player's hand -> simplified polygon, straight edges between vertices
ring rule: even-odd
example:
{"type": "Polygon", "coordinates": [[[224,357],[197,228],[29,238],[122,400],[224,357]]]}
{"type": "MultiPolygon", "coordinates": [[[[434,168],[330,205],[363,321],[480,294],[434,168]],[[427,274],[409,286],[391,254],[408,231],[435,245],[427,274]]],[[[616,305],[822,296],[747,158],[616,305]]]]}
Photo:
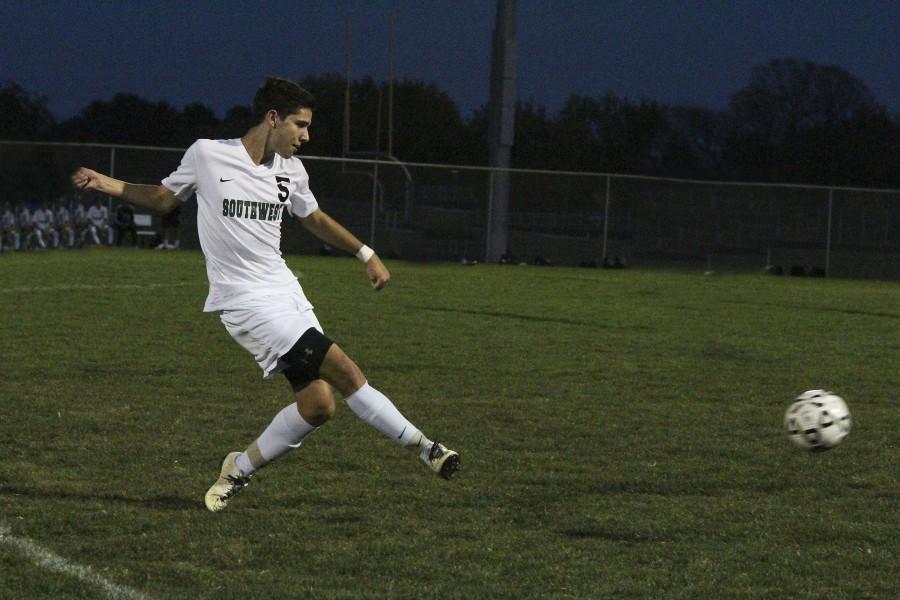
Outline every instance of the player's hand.
{"type": "Polygon", "coordinates": [[[381,261],[377,255],[373,255],[366,263],[366,272],[374,289],[377,291],[385,287],[388,283],[390,279],[390,274],[388,270],[381,261]]]}
{"type": "Polygon", "coordinates": [[[88,168],[81,167],[72,175],[71,180],[74,187],[80,191],[93,190],[109,193],[108,189],[111,178],[108,177],[88,168]]]}

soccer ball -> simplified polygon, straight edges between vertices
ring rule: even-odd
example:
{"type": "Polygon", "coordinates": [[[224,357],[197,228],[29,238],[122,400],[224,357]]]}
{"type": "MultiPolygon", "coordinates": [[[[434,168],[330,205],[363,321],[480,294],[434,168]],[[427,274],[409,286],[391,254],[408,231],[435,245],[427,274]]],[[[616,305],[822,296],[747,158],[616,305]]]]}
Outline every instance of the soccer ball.
{"type": "Polygon", "coordinates": [[[830,392],[822,390],[809,390],[798,396],[788,409],[784,418],[784,426],[792,442],[798,447],[812,451],[824,451],[839,445],[849,432],[851,425],[851,417],[847,406],[842,398],[830,392]]]}

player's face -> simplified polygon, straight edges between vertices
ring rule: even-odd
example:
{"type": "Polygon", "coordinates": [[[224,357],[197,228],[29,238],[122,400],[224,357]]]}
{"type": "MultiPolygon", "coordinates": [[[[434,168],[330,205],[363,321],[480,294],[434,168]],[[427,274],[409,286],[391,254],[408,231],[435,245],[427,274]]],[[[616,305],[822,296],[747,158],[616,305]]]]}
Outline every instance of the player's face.
{"type": "Polygon", "coordinates": [[[276,116],[274,132],[272,140],[275,152],[284,158],[289,158],[299,152],[301,145],[309,141],[309,129],[312,119],[312,111],[308,108],[302,108],[298,112],[288,115],[281,119],[281,115],[276,116]]]}

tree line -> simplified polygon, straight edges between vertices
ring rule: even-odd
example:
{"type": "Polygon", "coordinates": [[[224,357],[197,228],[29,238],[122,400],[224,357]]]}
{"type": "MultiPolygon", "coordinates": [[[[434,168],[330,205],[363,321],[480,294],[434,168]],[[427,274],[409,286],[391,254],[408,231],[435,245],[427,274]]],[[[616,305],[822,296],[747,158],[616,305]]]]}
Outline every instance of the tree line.
{"type": "MultiPolygon", "coordinates": [[[[530,101],[517,103],[513,167],[622,173],[693,178],[900,188],[900,115],[891,115],[862,81],[839,67],[783,58],[753,68],[748,83],[732,95],[726,111],[690,106],[670,106],[650,100],[633,101],[610,92],[599,96],[572,95],[555,115],[530,101]]],[[[179,109],[165,102],[153,102],[131,94],[117,94],[110,100],[95,100],[74,117],[58,122],[47,108],[47,99],[33,95],[13,80],[0,86],[0,139],[115,143],[185,147],[198,138],[239,137],[253,123],[249,106],[233,106],[220,120],[211,109],[198,101],[179,109]]],[[[465,118],[448,94],[429,82],[406,80],[394,83],[392,150],[397,159],[413,162],[485,165],[488,157],[487,110],[483,107],[465,118]]],[[[307,76],[298,81],[318,97],[311,142],[304,152],[326,156],[342,156],[345,80],[337,74],[307,76]]],[[[351,110],[350,154],[370,154],[375,148],[379,103],[382,107],[379,147],[383,153],[387,147],[387,85],[366,77],[350,84],[351,110]]]]}

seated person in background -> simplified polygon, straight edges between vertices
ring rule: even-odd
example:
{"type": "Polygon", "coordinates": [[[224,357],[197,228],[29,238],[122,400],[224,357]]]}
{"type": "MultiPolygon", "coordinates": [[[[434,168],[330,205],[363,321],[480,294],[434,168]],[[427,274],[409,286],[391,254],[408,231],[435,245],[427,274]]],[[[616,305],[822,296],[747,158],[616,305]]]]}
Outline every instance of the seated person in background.
{"type": "Polygon", "coordinates": [[[9,250],[18,250],[20,246],[20,238],[15,213],[9,202],[4,202],[2,213],[0,213],[0,251],[9,250]]]}
{"type": "Polygon", "coordinates": [[[83,246],[88,224],[87,220],[86,211],[83,204],[80,199],[73,202],[71,210],[71,215],[73,230],[78,241],[79,247],[83,246]]]}
{"type": "Polygon", "coordinates": [[[114,220],[115,229],[116,245],[120,246],[126,233],[130,234],[132,247],[137,247],[137,236],[133,209],[128,203],[118,203],[115,212],[115,222],[114,220]]]}
{"type": "Polygon", "coordinates": [[[66,198],[62,197],[56,204],[54,212],[54,224],[59,236],[65,236],[67,248],[73,248],[75,240],[75,232],[70,212],[67,207],[66,198]]]}
{"type": "Polygon", "coordinates": [[[163,229],[163,241],[154,249],[169,249],[171,250],[179,248],[178,232],[180,225],[180,220],[181,206],[179,204],[171,211],[163,215],[161,221],[163,229]]]}
{"type": "Polygon", "coordinates": [[[31,236],[31,232],[33,227],[32,222],[32,217],[31,212],[27,204],[23,202],[19,207],[16,216],[17,226],[20,238],[20,249],[26,249],[29,245],[28,243],[31,236]]]}
{"type": "Polygon", "coordinates": [[[106,236],[106,245],[111,245],[113,233],[109,225],[108,210],[102,203],[101,197],[97,196],[94,203],[90,207],[86,213],[87,225],[86,229],[82,233],[82,241],[88,233],[95,245],[102,245],[99,236],[106,236]]]}
{"type": "Polygon", "coordinates": [[[58,233],[53,225],[53,213],[49,208],[46,202],[43,202],[40,207],[32,213],[32,225],[31,238],[36,239],[38,247],[43,250],[47,248],[47,243],[45,236],[50,238],[50,242],[55,249],[58,245],[59,239],[58,233]]]}

